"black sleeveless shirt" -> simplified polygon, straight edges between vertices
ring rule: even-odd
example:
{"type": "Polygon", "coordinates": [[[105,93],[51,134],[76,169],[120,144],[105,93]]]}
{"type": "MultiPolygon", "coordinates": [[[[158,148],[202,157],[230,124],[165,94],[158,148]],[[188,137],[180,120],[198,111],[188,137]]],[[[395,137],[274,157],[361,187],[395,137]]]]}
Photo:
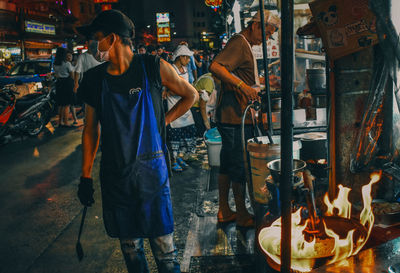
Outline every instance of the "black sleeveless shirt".
{"type": "Polygon", "coordinates": [[[96,109],[98,117],[100,117],[101,111],[101,95],[103,79],[106,79],[108,86],[112,92],[122,93],[135,92],[138,88],[142,89],[143,85],[143,79],[144,73],[140,57],[143,60],[146,70],[156,118],[160,134],[164,143],[166,138],[165,121],[165,113],[162,98],[162,86],[160,72],[160,59],[158,56],[146,55],[134,55],[134,56],[128,69],[123,74],[116,76],[108,74],[107,69],[108,63],[103,63],[85,72],[81,83],[78,90],[78,94],[85,103],[96,109]]]}

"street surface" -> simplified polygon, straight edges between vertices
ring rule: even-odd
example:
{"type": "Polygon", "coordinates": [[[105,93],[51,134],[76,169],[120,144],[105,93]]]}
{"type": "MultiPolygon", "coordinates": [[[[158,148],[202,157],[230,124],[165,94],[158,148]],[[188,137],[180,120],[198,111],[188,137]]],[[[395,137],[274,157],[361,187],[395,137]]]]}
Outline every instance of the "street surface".
{"type": "MultiPolygon", "coordinates": [[[[81,241],[85,256],[80,263],[76,257],[75,247],[83,208],[76,195],[80,175],[81,153],[81,138],[82,126],[74,129],[56,128],[52,135],[48,130],[36,138],[27,138],[14,141],[0,146],[0,266],[0,273],[69,273],[73,272],[104,273],[127,272],[119,246],[119,241],[108,237],[103,227],[100,192],[98,179],[100,153],[98,153],[93,171],[95,182],[95,203],[88,211],[81,241]]],[[[179,259],[182,259],[192,214],[196,210],[199,192],[207,172],[202,170],[199,162],[194,162],[189,169],[171,179],[171,189],[174,212],[176,244],[179,250],[179,259]]],[[[151,272],[156,272],[154,261],[149,259],[151,272]]],[[[145,248],[149,253],[149,247],[147,242],[145,248]]]]}

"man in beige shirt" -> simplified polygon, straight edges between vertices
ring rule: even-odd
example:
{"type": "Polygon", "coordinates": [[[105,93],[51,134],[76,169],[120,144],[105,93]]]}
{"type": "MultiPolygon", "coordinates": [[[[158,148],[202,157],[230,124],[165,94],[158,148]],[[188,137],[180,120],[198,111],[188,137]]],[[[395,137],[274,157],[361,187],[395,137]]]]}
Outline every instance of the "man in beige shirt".
{"type": "MultiPolygon", "coordinates": [[[[262,40],[262,35],[260,14],[258,11],[244,30],[230,39],[224,48],[213,61],[209,69],[215,76],[221,80],[221,94],[218,100],[216,113],[218,124],[218,129],[222,138],[221,160],[220,173],[218,181],[219,185],[219,201],[218,222],[222,223],[236,220],[237,226],[246,227],[254,227],[254,221],[253,217],[247,210],[245,204],[245,168],[243,158],[243,154],[240,125],[242,116],[249,101],[259,100],[257,88],[252,88],[259,84],[256,62],[251,49],[252,46],[261,44],[262,40]],[[231,181],[237,212],[231,210],[228,203],[228,197],[231,181]]],[[[264,14],[266,36],[267,40],[280,26],[280,18],[265,9],[264,14]]],[[[250,116],[246,117],[245,135],[246,141],[253,136],[250,116]]]]}

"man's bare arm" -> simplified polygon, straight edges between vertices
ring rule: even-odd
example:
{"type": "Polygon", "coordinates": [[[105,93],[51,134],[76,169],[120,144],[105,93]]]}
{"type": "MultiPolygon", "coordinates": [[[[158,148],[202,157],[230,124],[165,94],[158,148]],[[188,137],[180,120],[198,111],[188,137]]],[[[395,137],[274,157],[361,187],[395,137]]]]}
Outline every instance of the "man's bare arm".
{"type": "Polygon", "coordinates": [[[249,100],[257,100],[259,99],[257,91],[246,84],[238,78],[234,76],[222,65],[217,62],[213,61],[209,67],[209,71],[222,81],[222,82],[230,84],[238,87],[239,90],[245,93],[249,100]]]}
{"type": "Polygon", "coordinates": [[[171,65],[162,59],[160,61],[160,72],[161,76],[162,84],[170,90],[175,94],[181,97],[181,100],[170,109],[166,114],[166,125],[167,125],[187,112],[198,98],[198,93],[194,87],[188,82],[179,76],[171,65]]]}
{"type": "Polygon", "coordinates": [[[100,134],[100,130],[99,121],[96,112],[94,108],[87,104],[86,104],[85,118],[85,122],[82,137],[82,148],[83,152],[82,161],[82,177],[91,178],[92,169],[95,156],[99,145],[100,134]]]}

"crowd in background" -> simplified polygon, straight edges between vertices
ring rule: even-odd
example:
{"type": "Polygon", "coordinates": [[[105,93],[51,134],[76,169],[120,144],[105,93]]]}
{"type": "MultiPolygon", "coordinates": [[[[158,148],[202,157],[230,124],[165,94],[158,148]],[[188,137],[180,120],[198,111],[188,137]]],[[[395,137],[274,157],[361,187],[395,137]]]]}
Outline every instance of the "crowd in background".
{"type": "MultiPolygon", "coordinates": [[[[215,106],[219,84],[216,78],[209,73],[208,68],[214,56],[214,52],[204,50],[190,49],[187,42],[182,42],[172,51],[167,51],[163,45],[149,45],[139,44],[134,47],[134,53],[141,54],[156,55],[172,65],[177,73],[195,87],[199,94],[199,99],[187,113],[167,126],[168,144],[172,157],[172,171],[180,172],[189,167],[188,161],[196,160],[196,146],[202,145],[204,132],[215,126],[215,106]]],[[[72,128],[79,125],[77,120],[84,117],[84,105],[77,95],[77,91],[84,72],[102,63],[96,60],[97,42],[87,41],[85,47],[87,51],[80,49],[74,52],[64,47],[57,48],[54,58],[54,70],[56,94],[56,102],[58,106],[58,116],[55,127],[72,128]]],[[[165,112],[172,108],[180,98],[168,90],[164,89],[163,95],[165,112]]]]}
{"type": "MultiPolygon", "coordinates": [[[[158,56],[172,65],[177,74],[194,86],[199,93],[199,99],[188,112],[167,126],[167,136],[168,144],[172,157],[172,170],[179,173],[189,167],[188,161],[197,160],[196,150],[196,146],[202,143],[204,133],[214,125],[214,113],[217,94],[217,88],[218,84],[216,78],[209,73],[208,69],[214,54],[200,50],[190,49],[187,42],[182,42],[171,52],[167,52],[162,45],[154,46],[153,45],[147,46],[139,44],[136,49],[137,53],[142,54],[158,55],[158,56]]],[[[164,90],[163,95],[165,102],[164,107],[166,111],[170,110],[181,98],[174,94],[169,90],[164,90]]]]}

